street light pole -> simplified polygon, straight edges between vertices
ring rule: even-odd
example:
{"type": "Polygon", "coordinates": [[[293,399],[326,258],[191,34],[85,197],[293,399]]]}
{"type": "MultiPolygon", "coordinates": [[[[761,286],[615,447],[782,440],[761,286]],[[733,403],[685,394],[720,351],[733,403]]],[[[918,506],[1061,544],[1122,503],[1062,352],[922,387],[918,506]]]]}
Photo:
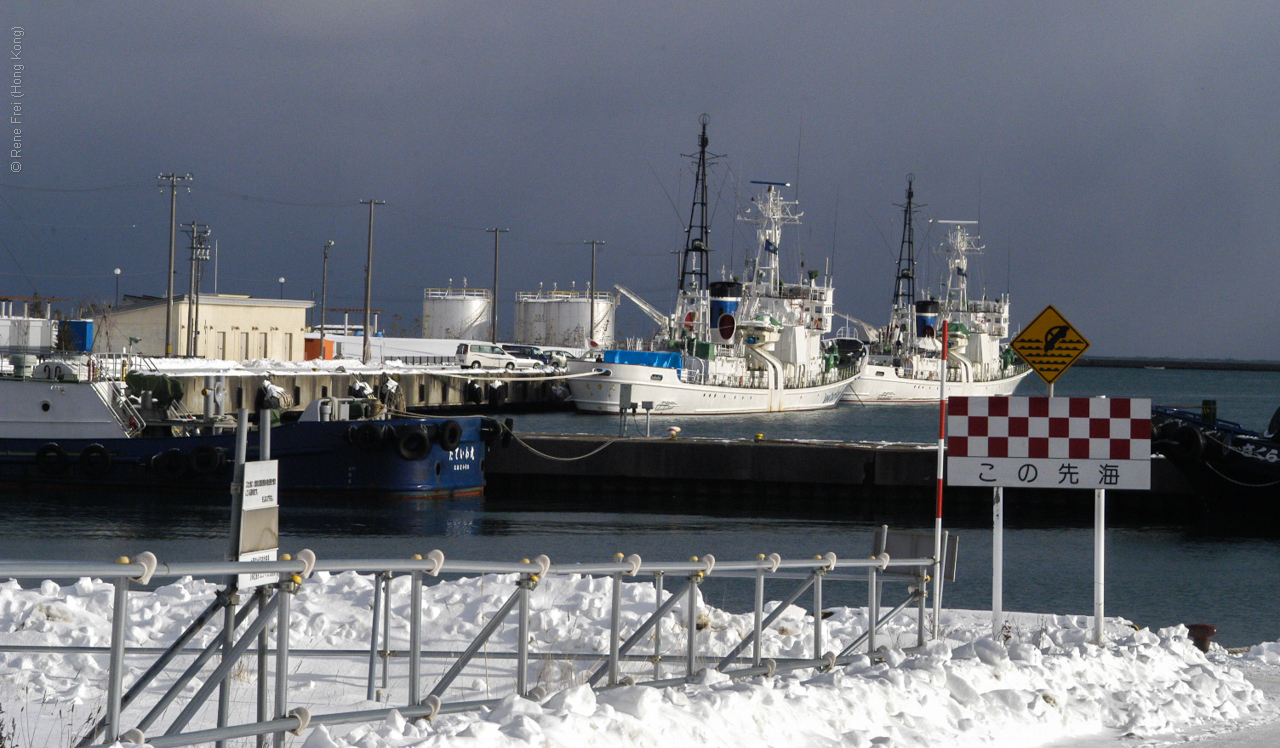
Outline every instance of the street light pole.
{"type": "Polygon", "coordinates": [[[485,230],[494,234],[494,261],[493,284],[491,316],[491,342],[497,344],[497,318],[499,263],[499,234],[509,232],[509,229],[490,228],[485,230]]]}
{"type": "Polygon", "coordinates": [[[590,244],[592,248],[591,253],[591,276],[588,297],[590,312],[590,330],[588,335],[587,344],[589,348],[591,343],[595,338],[596,333],[595,302],[596,276],[596,255],[597,245],[603,245],[607,242],[600,240],[583,241],[583,244],[590,244]]]}
{"type": "Polygon", "coordinates": [[[280,287],[280,292],[279,297],[282,301],[283,297],[284,283],[286,282],[286,278],[281,276],[278,280],[280,287]]]}
{"type": "Polygon", "coordinates": [[[120,295],[119,294],[119,284],[121,272],[121,268],[114,268],[115,282],[115,306],[119,306],[120,295]]]}
{"type": "Polygon", "coordinates": [[[175,257],[176,217],[176,189],[178,181],[189,181],[193,178],[191,174],[179,175],[175,173],[158,175],[158,179],[168,180],[171,193],[170,225],[166,298],[165,342],[164,347],[166,357],[172,356],[172,329],[175,257]]]}
{"type": "Polygon", "coordinates": [[[375,205],[385,204],[385,201],[370,199],[360,203],[369,205],[368,228],[364,316],[363,320],[364,330],[364,337],[362,355],[362,360],[365,364],[369,363],[371,356],[371,319],[370,315],[371,305],[371,284],[373,237],[373,221],[375,205]]]}
{"type": "Polygon", "coordinates": [[[327,262],[329,250],[336,243],[332,240],[328,240],[325,244],[323,250],[322,273],[322,290],[321,305],[320,328],[320,355],[321,359],[326,358],[324,346],[325,336],[326,314],[327,310],[326,301],[327,277],[327,262]]]}

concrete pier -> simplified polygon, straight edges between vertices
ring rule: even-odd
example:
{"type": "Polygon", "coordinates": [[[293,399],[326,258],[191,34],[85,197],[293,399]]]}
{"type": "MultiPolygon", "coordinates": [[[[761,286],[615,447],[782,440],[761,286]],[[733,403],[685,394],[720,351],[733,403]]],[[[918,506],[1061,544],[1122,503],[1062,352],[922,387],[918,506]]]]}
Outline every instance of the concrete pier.
{"type": "MultiPolygon", "coordinates": [[[[862,519],[931,519],[934,511],[936,449],[933,445],[774,440],[753,441],[692,438],[620,438],[586,435],[518,434],[519,438],[508,447],[491,450],[486,461],[487,500],[520,503],[526,496],[538,503],[597,511],[747,510],[793,514],[811,513],[862,519]]],[[[1179,472],[1162,458],[1153,459],[1151,492],[1108,492],[1112,514],[1156,519],[1200,511],[1202,502],[1179,472]]],[[[1092,511],[1092,491],[1006,489],[1007,513],[1014,518],[1062,520],[1065,516],[1092,511]]],[[[992,492],[985,488],[948,487],[946,494],[949,513],[990,519],[992,492]]]]}

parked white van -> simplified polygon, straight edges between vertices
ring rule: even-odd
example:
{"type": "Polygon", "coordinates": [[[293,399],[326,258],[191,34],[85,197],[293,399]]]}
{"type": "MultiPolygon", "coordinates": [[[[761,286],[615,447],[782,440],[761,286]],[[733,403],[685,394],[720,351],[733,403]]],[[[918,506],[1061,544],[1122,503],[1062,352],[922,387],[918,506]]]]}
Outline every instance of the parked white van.
{"type": "Polygon", "coordinates": [[[538,365],[538,361],[530,359],[517,357],[495,345],[479,343],[460,343],[456,350],[456,360],[459,365],[465,368],[504,368],[508,370],[532,368],[538,365]]]}

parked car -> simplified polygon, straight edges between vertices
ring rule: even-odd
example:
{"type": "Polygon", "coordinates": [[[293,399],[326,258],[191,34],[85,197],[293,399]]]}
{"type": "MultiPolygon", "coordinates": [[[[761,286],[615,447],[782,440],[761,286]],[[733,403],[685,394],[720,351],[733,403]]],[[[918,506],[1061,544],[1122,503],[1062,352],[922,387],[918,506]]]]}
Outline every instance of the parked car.
{"type": "Polygon", "coordinates": [[[460,343],[456,350],[456,361],[460,366],[472,368],[504,368],[509,370],[533,368],[541,362],[534,360],[515,356],[495,345],[478,343],[460,343]]]}
{"type": "Polygon", "coordinates": [[[501,344],[501,348],[511,354],[519,358],[524,358],[531,359],[539,363],[547,363],[548,359],[545,353],[538,347],[529,345],[509,344],[501,344]]]}

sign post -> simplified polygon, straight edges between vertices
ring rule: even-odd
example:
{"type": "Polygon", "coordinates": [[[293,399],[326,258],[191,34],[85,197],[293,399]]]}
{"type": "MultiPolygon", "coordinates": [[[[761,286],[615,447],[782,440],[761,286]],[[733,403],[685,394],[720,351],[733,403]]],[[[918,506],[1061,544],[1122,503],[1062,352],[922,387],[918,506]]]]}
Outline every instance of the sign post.
{"type": "Polygon", "coordinates": [[[1002,490],[1005,486],[1095,490],[1094,641],[1101,644],[1104,607],[1105,489],[1150,490],[1151,400],[1122,398],[951,397],[947,425],[947,468],[949,485],[989,486],[996,490],[993,512],[993,624],[997,638],[1003,625],[998,613],[1003,604],[994,598],[1002,589],[994,575],[1000,573],[1003,513],[1002,490]]]}

